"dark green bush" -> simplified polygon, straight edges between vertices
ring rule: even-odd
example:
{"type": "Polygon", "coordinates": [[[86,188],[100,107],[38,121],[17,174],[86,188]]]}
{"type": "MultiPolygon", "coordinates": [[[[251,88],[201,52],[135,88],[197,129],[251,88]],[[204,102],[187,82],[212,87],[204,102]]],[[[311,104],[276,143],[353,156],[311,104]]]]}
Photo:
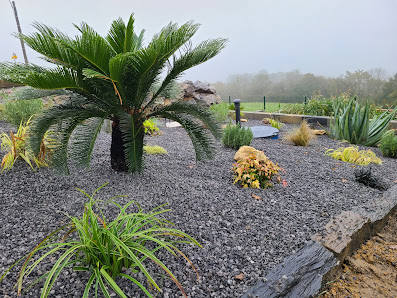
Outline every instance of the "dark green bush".
{"type": "Polygon", "coordinates": [[[18,127],[22,121],[24,124],[30,117],[41,112],[43,108],[43,104],[42,99],[31,99],[29,100],[10,100],[5,103],[3,109],[1,113],[2,118],[13,125],[18,127]]]}
{"type": "Polygon", "coordinates": [[[222,144],[226,147],[232,148],[237,150],[242,146],[249,146],[253,137],[253,134],[250,128],[241,127],[237,125],[232,125],[229,123],[225,129],[223,135],[222,144]]]}
{"type": "Polygon", "coordinates": [[[396,130],[388,130],[383,136],[380,142],[380,148],[384,156],[388,157],[397,158],[397,137],[394,132],[396,130]]]}

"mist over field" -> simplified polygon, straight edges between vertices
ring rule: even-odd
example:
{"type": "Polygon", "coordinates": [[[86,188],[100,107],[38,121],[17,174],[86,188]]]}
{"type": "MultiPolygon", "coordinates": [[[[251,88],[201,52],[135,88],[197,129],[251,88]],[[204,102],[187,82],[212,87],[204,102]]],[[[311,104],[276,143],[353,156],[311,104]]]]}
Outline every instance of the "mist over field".
{"type": "Polygon", "coordinates": [[[308,73],[302,73],[297,70],[288,72],[270,73],[265,70],[252,74],[240,74],[232,75],[224,82],[218,82],[213,84],[223,101],[227,101],[229,96],[233,99],[238,98],[246,102],[256,102],[263,101],[263,97],[266,96],[268,102],[280,102],[284,103],[303,102],[305,97],[309,98],[313,98],[338,96],[343,93],[347,95],[354,96],[362,100],[370,99],[379,104],[387,106],[392,105],[397,99],[397,74],[391,78],[383,68],[374,68],[367,71],[361,70],[357,70],[353,72],[348,71],[343,75],[333,78],[315,75],[308,73]]]}
{"type": "MultiPolygon", "coordinates": [[[[397,29],[397,19],[395,15],[397,8],[397,1],[391,0],[346,0],[323,1],[314,0],[294,1],[250,0],[242,2],[235,0],[205,0],[195,3],[178,0],[163,1],[157,0],[146,2],[135,0],[115,0],[110,3],[103,0],[81,0],[60,1],[38,0],[34,1],[15,0],[22,29],[25,34],[35,32],[31,24],[37,21],[51,26],[74,37],[78,32],[73,24],[87,23],[102,35],[106,34],[111,22],[121,16],[125,21],[131,13],[135,14],[137,30],[145,29],[145,43],[149,42],[154,34],[171,21],[182,24],[190,20],[203,24],[193,39],[194,45],[206,39],[219,37],[228,38],[228,45],[218,56],[205,63],[187,71],[180,79],[215,83],[222,97],[243,97],[250,100],[266,95],[275,100],[289,101],[319,92],[327,96],[349,90],[361,97],[371,97],[381,102],[387,94],[383,90],[383,85],[397,73],[397,40],[394,36],[397,29]]],[[[19,40],[12,35],[17,30],[13,12],[8,0],[0,0],[0,61],[12,61],[13,52],[17,55],[17,62],[24,62],[19,40]]],[[[28,48],[27,53],[30,62],[42,65],[46,65],[37,53],[28,48]]]]}

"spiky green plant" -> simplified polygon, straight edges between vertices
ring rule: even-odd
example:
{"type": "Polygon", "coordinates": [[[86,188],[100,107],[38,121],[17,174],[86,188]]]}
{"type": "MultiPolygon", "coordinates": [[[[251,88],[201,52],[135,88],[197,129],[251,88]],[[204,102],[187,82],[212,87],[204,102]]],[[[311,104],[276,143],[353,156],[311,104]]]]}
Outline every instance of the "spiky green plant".
{"type": "Polygon", "coordinates": [[[346,102],[343,98],[339,98],[334,101],[333,111],[334,110],[330,125],[330,135],[339,140],[345,140],[353,144],[361,144],[367,146],[373,146],[377,144],[386,130],[387,130],[391,119],[393,118],[397,108],[390,113],[387,111],[383,113],[379,116],[375,116],[371,121],[370,118],[371,103],[367,101],[362,105],[360,104],[353,98],[346,102]]]}
{"type": "Polygon", "coordinates": [[[158,216],[168,211],[159,206],[148,213],[144,213],[136,202],[132,201],[124,206],[119,205],[115,200],[118,196],[112,198],[106,202],[93,197],[106,183],[94,191],[92,195],[80,190],[90,200],[85,206],[82,217],[69,217],[70,222],[54,231],[44,239],[27,255],[15,263],[0,277],[0,282],[19,262],[24,261],[17,281],[18,295],[22,290],[24,281],[44,259],[57,258],[51,270],[37,279],[33,284],[46,280],[41,290],[41,298],[47,297],[62,270],[70,266],[76,271],[85,271],[91,273],[81,297],[94,297],[100,288],[105,297],[111,297],[105,284],[109,285],[120,297],[127,297],[115,281],[116,276],[130,281],[142,290],[149,297],[153,297],[144,284],[136,279],[137,273],[142,272],[146,278],[148,284],[161,292],[160,288],[147,268],[147,262],[151,261],[165,272],[177,285],[186,298],[187,296],[182,286],[171,271],[157,256],[158,252],[162,250],[176,256],[180,255],[195,269],[190,260],[177,248],[177,244],[188,243],[202,247],[197,241],[182,231],[168,227],[170,222],[158,216]],[[101,203],[112,204],[119,209],[119,213],[115,219],[111,221],[104,215],[100,207],[101,203]],[[131,213],[127,212],[135,202],[137,211],[131,213]]]}
{"type": "Polygon", "coordinates": [[[155,100],[179,78],[184,71],[208,60],[217,55],[225,46],[226,39],[216,39],[204,41],[195,47],[191,47],[191,39],[200,26],[190,21],[180,26],[171,22],[154,36],[147,46],[142,46],[143,32],[138,36],[134,31],[134,19],[132,15],[126,25],[120,18],[114,21],[106,37],[101,36],[85,23],[75,26],[79,32],[78,36],[72,38],[61,32],[48,26],[36,23],[34,25],[38,32],[19,36],[30,47],[44,56],[46,61],[56,64],[55,68],[49,69],[35,65],[4,63],[0,66],[0,79],[23,84],[42,89],[67,89],[79,95],[71,98],[46,110],[32,124],[31,146],[36,153],[44,133],[53,126],[57,126],[61,136],[60,143],[53,157],[53,165],[68,173],[67,161],[68,145],[72,132],[74,137],[71,147],[72,157],[78,165],[89,166],[94,143],[106,118],[112,120],[111,166],[117,171],[139,172],[143,170],[143,144],[144,134],[143,121],[153,117],[167,118],[179,122],[191,138],[198,160],[213,156],[215,148],[212,136],[221,137],[220,128],[207,108],[193,104],[176,102],[166,106],[159,105],[155,100]],[[153,86],[159,83],[159,87],[152,94],[153,86]]]}

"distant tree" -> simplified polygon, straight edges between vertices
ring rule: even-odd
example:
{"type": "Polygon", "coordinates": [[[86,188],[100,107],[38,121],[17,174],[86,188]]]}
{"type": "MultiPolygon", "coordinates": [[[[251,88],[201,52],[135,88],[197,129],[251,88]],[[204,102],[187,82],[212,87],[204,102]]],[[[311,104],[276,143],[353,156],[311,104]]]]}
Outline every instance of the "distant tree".
{"type": "Polygon", "coordinates": [[[254,76],[250,84],[250,90],[249,94],[251,98],[256,99],[254,98],[261,99],[270,89],[270,80],[268,74],[264,73],[259,73],[254,76]]]}
{"type": "Polygon", "coordinates": [[[385,83],[382,89],[382,96],[384,100],[385,100],[387,104],[393,104],[397,103],[397,73],[393,76],[395,77],[390,78],[388,82],[385,83]]]}
{"type": "MultiPolygon", "coordinates": [[[[384,82],[383,79],[375,78],[367,71],[362,70],[358,70],[353,73],[348,71],[347,71],[344,79],[346,83],[348,88],[356,95],[360,98],[371,98],[376,101],[379,101],[381,93],[384,82]]],[[[379,78],[382,74],[379,69],[372,72],[379,78]]]]}

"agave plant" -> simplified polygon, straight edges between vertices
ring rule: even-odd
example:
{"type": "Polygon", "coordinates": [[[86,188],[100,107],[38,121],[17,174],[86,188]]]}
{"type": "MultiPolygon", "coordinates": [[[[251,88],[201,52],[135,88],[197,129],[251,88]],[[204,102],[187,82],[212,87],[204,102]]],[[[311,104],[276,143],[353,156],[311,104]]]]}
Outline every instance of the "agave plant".
{"type": "Polygon", "coordinates": [[[334,110],[330,126],[330,134],[335,138],[341,140],[345,140],[353,144],[361,144],[367,146],[373,146],[378,143],[387,129],[392,118],[397,110],[397,108],[390,113],[387,111],[378,116],[376,116],[370,121],[370,113],[371,105],[369,101],[366,101],[362,107],[353,97],[348,101],[344,101],[343,98],[339,98],[334,101],[333,111],[334,110]]]}
{"type": "Polygon", "coordinates": [[[143,46],[143,31],[138,36],[134,31],[134,19],[132,14],[126,25],[120,18],[114,21],[106,37],[101,36],[85,23],[76,27],[80,34],[74,38],[48,26],[36,23],[34,25],[38,32],[28,35],[18,35],[22,40],[34,50],[43,55],[45,60],[57,66],[49,69],[35,65],[28,65],[4,63],[0,66],[0,79],[23,84],[41,89],[67,89],[78,95],[48,109],[32,123],[30,143],[34,152],[38,152],[40,143],[46,131],[56,125],[61,134],[59,146],[53,156],[53,165],[68,172],[67,162],[68,144],[73,133],[73,142],[71,142],[71,156],[78,165],[88,166],[96,139],[105,120],[109,118],[112,122],[111,165],[117,171],[140,172],[143,168],[144,121],[153,117],[163,117],[179,122],[191,138],[198,160],[213,156],[214,151],[213,136],[217,138],[221,136],[220,128],[207,109],[198,105],[177,102],[164,106],[157,103],[156,99],[169,89],[185,70],[202,63],[217,55],[225,47],[226,39],[215,39],[204,41],[195,47],[191,47],[191,39],[200,26],[192,22],[181,25],[170,23],[154,36],[147,46],[143,46]]]}

